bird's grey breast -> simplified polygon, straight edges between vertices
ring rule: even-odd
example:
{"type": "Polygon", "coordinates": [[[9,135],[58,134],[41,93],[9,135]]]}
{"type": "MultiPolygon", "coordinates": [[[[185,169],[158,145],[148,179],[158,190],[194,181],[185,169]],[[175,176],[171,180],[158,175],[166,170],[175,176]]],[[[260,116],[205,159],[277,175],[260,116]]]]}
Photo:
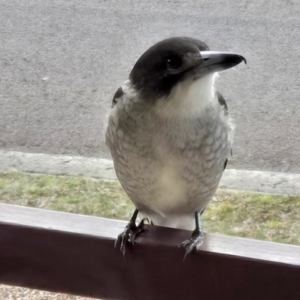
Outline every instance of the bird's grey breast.
{"type": "Polygon", "coordinates": [[[145,205],[154,207],[153,209],[165,212],[170,212],[181,207],[182,210],[197,210],[205,207],[216,189],[223,171],[224,164],[230,151],[232,135],[232,129],[227,118],[220,107],[208,107],[204,113],[198,118],[175,118],[168,120],[160,117],[153,105],[148,106],[143,103],[124,97],[114,108],[111,114],[107,131],[107,143],[110,148],[113,158],[117,175],[125,190],[137,207],[145,205]]]}

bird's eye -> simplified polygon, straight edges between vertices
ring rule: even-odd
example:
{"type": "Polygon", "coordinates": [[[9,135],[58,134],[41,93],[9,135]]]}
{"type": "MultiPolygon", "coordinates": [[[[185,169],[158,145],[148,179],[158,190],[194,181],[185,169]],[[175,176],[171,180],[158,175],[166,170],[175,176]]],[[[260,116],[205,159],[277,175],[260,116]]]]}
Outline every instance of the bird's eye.
{"type": "Polygon", "coordinates": [[[175,70],[181,67],[182,65],[182,59],[180,57],[176,56],[172,56],[172,57],[167,58],[167,67],[170,69],[175,70]]]}

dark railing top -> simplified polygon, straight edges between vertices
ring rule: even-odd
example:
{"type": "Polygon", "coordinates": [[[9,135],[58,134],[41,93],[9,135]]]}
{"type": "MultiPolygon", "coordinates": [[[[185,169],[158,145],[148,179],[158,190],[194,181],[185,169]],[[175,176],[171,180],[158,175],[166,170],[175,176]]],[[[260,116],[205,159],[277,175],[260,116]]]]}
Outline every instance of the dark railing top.
{"type": "Polygon", "coordinates": [[[0,204],[0,283],[8,284],[106,299],[150,300],[175,299],[232,299],[270,299],[274,300],[289,299],[300,300],[300,247],[240,238],[207,234],[203,245],[200,250],[189,255],[183,263],[184,250],[177,247],[181,242],[190,236],[190,232],[147,225],[146,231],[139,236],[135,246],[129,246],[125,257],[113,247],[114,239],[123,229],[125,222],[100,218],[10,205],[0,204]]]}

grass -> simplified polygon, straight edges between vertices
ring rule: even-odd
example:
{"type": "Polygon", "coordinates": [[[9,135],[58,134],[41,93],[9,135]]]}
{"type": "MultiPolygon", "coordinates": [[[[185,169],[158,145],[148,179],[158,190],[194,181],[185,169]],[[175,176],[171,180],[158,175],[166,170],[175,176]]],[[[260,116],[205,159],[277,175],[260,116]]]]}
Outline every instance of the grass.
{"type": "MultiPolygon", "coordinates": [[[[79,176],[60,176],[37,174],[31,174],[14,171],[0,173],[0,202],[62,211],[101,216],[109,218],[129,219],[134,209],[133,205],[125,194],[117,181],[109,181],[79,176]]],[[[284,196],[226,190],[219,189],[217,193],[205,211],[202,218],[205,231],[212,233],[219,233],[224,234],[300,245],[300,196],[284,196]]]]}

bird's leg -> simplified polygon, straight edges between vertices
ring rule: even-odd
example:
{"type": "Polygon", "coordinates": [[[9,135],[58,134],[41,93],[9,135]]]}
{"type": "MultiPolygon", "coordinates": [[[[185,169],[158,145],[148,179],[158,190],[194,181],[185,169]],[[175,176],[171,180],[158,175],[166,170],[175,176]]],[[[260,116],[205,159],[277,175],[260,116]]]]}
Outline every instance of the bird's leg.
{"type": "Polygon", "coordinates": [[[186,252],[184,258],[185,259],[188,254],[195,248],[198,250],[201,246],[203,242],[204,238],[204,230],[203,232],[201,221],[199,212],[196,212],[195,215],[195,223],[196,227],[192,234],[191,238],[188,240],[185,241],[180,245],[186,249],[186,252]]]}
{"type": "Polygon", "coordinates": [[[125,256],[126,250],[126,244],[128,241],[134,244],[135,239],[137,235],[143,231],[143,229],[145,218],[141,220],[141,222],[136,227],[136,222],[137,216],[139,212],[136,208],[129,222],[126,226],[124,232],[121,233],[117,238],[115,242],[115,246],[116,248],[119,243],[120,245],[120,249],[124,256],[125,256]]]}
{"type": "Polygon", "coordinates": [[[147,221],[147,218],[143,218],[136,227],[134,231],[133,230],[130,236],[130,239],[129,239],[132,244],[133,246],[137,235],[143,231],[144,229],[144,223],[146,219],[147,221]]]}

